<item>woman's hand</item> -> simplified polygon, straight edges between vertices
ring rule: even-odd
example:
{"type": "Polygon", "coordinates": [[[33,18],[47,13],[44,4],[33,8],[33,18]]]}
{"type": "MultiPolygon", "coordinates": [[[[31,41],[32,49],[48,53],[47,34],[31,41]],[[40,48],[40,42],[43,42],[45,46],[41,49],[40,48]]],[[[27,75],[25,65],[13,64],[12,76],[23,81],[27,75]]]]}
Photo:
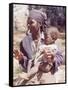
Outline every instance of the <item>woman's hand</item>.
{"type": "Polygon", "coordinates": [[[22,60],[24,55],[23,53],[16,49],[14,49],[13,52],[13,56],[18,60],[22,60]]]}

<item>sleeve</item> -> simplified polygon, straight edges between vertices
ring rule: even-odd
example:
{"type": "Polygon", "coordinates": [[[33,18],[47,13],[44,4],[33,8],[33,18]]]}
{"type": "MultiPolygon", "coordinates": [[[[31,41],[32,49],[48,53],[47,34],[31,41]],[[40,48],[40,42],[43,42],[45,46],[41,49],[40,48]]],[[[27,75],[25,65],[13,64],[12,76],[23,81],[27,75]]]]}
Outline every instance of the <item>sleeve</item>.
{"type": "Polygon", "coordinates": [[[58,66],[62,64],[63,60],[63,56],[61,52],[61,51],[58,50],[55,56],[55,60],[58,66]]]}
{"type": "Polygon", "coordinates": [[[23,41],[21,41],[20,44],[20,50],[24,55],[25,56],[28,58],[27,52],[25,50],[23,46],[23,41]]]}
{"type": "Polygon", "coordinates": [[[26,52],[23,47],[23,43],[22,45],[23,41],[21,41],[20,44],[20,50],[24,55],[22,59],[22,60],[19,61],[19,64],[22,64],[20,65],[26,69],[27,68],[28,60],[28,56],[26,52]]]}
{"type": "Polygon", "coordinates": [[[63,56],[61,52],[61,51],[58,50],[55,56],[54,60],[55,62],[53,64],[52,72],[51,73],[53,74],[57,71],[59,66],[62,64],[63,60],[63,56]]]}

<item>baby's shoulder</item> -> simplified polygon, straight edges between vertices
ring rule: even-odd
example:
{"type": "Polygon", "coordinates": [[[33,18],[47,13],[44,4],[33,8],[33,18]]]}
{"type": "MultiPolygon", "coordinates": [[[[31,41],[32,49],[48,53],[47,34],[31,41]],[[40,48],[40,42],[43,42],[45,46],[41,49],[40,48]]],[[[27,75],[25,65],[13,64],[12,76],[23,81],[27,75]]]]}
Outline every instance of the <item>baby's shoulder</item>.
{"type": "Polygon", "coordinates": [[[43,49],[47,46],[44,44],[43,44],[39,46],[39,49],[43,49]]]}

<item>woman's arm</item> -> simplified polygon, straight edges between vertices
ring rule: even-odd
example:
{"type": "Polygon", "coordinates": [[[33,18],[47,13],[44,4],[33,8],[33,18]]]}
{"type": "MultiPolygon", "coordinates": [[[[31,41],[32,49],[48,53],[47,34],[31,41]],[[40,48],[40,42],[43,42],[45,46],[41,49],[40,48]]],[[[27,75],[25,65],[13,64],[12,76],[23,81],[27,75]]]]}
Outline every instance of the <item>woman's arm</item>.
{"type": "Polygon", "coordinates": [[[31,69],[30,72],[27,73],[28,77],[30,77],[38,72],[39,67],[40,63],[41,62],[37,62],[31,69]]]}

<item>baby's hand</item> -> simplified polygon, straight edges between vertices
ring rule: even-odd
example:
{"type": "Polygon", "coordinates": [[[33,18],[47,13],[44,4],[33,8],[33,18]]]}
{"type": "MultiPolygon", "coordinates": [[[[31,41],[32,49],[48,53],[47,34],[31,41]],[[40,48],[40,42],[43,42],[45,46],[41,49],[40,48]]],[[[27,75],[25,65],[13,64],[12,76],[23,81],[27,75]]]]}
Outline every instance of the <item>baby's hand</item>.
{"type": "Polygon", "coordinates": [[[46,61],[47,59],[47,62],[53,62],[54,58],[54,55],[50,52],[48,50],[48,53],[45,49],[44,57],[46,61]]]}

